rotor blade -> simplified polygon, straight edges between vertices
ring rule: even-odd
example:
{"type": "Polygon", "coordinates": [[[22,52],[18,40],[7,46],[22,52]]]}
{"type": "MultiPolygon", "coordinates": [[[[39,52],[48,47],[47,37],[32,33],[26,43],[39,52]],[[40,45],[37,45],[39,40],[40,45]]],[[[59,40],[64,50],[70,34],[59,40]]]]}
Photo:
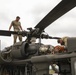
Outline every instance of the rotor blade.
{"type": "Polygon", "coordinates": [[[59,37],[50,37],[49,35],[49,39],[62,39],[59,37]]]}
{"type": "Polygon", "coordinates": [[[11,31],[1,30],[0,31],[0,35],[5,36],[11,36],[11,34],[17,34],[18,32],[11,31]]]}
{"type": "Polygon", "coordinates": [[[48,25],[49,27],[49,23],[50,24],[63,15],[70,10],[76,6],[76,0],[62,0],[57,6],[44,17],[35,27],[36,28],[40,28],[40,31],[44,30],[48,25]]]}

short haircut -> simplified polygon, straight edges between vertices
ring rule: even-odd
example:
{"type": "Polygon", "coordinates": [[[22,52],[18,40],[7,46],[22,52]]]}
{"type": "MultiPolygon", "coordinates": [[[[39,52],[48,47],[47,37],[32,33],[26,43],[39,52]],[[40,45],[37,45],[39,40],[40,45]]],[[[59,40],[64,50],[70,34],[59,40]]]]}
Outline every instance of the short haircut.
{"type": "Polygon", "coordinates": [[[16,18],[20,18],[18,15],[16,18]]]}

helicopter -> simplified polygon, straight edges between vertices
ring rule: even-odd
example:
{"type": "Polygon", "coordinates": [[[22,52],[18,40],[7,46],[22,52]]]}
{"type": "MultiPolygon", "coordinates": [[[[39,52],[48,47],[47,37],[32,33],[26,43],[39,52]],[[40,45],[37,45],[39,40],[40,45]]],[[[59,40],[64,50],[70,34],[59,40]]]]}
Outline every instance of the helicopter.
{"type": "Polygon", "coordinates": [[[60,17],[72,9],[76,6],[76,0],[63,0],[54,8],[53,9],[53,10],[48,13],[34,28],[36,29],[28,28],[29,31],[25,31],[19,32],[12,31],[0,30],[0,35],[3,36],[11,36],[13,34],[22,35],[23,37],[25,36],[27,37],[25,41],[14,43],[16,44],[9,46],[11,47],[7,47],[2,51],[0,51],[0,75],[50,75],[49,70],[49,66],[51,65],[53,69],[57,72],[58,75],[76,75],[75,65],[76,63],[76,45],[75,47],[76,42],[76,38],[72,37],[67,39],[67,52],[63,53],[53,54],[49,53],[51,54],[49,54],[42,51],[50,51],[51,53],[50,47],[50,45],[45,45],[41,43],[41,39],[45,38],[48,39],[62,39],[59,37],[54,37],[47,35],[43,34],[44,31],[45,33],[44,29],[60,17]],[[31,40],[34,36],[35,39],[40,39],[39,43],[31,42],[31,40]],[[56,69],[53,65],[53,64],[57,64],[59,68],[60,69],[56,69]]]}

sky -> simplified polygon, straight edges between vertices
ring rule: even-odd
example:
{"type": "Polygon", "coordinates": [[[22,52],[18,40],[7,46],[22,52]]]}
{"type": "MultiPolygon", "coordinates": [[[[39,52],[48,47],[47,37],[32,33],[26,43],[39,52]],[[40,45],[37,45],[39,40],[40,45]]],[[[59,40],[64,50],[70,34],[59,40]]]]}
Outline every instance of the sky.
{"type": "MultiPolygon", "coordinates": [[[[20,16],[21,18],[20,20],[23,30],[25,30],[30,27],[34,28],[36,24],[37,25],[40,21],[40,20],[50,12],[61,0],[0,0],[0,30],[8,30],[11,22],[13,20],[15,20],[16,16],[20,16]]],[[[60,37],[68,36],[71,37],[75,37],[76,35],[76,13],[75,15],[76,11],[76,8],[74,8],[67,13],[61,17],[51,24],[45,29],[47,35],[48,33],[50,36],[57,37],[57,36],[60,37]]],[[[0,36],[1,44],[0,42],[1,48],[1,49],[5,49],[4,48],[13,44],[13,34],[11,37],[7,36],[0,36]]],[[[52,40],[48,39],[48,40],[45,39],[40,41],[42,41],[42,43],[47,44],[57,45],[57,40],[52,40]]],[[[27,39],[25,38],[27,37],[23,37],[23,40],[27,39]]],[[[12,28],[11,30],[13,30],[12,28]]],[[[17,40],[18,42],[18,39],[17,40]]]]}

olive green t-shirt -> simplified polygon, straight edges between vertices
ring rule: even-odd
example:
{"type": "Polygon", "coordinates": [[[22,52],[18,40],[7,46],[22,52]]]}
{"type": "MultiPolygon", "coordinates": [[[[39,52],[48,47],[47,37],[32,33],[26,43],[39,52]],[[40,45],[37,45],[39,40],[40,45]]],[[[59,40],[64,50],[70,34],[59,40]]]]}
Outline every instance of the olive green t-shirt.
{"type": "Polygon", "coordinates": [[[20,27],[21,23],[14,20],[14,22],[13,20],[11,24],[13,25],[14,31],[20,31],[20,27]]]}

